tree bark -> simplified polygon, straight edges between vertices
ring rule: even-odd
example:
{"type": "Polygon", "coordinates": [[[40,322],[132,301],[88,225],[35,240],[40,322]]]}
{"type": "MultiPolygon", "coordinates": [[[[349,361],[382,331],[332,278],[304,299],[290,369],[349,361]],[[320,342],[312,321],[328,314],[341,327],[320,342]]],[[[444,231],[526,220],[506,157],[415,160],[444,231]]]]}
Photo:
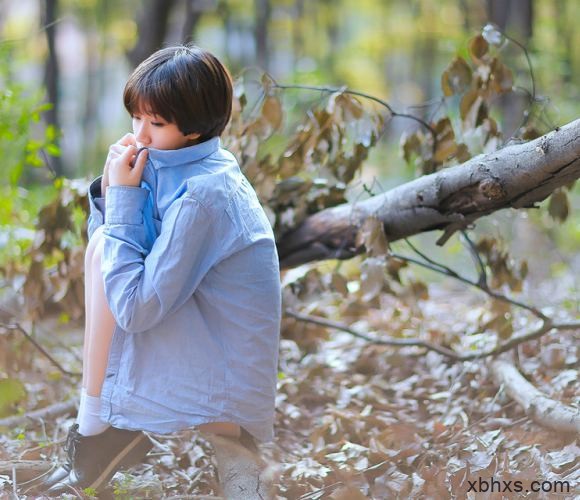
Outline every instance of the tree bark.
{"type": "Polygon", "coordinates": [[[174,0],[148,0],[144,5],[138,23],[138,40],[135,46],[128,52],[127,57],[134,68],[141,62],[154,52],[162,47],[166,35],[169,16],[174,4],[174,0]]]}
{"type": "MultiPolygon", "coordinates": [[[[48,100],[52,105],[51,109],[47,110],[44,114],[46,123],[53,126],[55,131],[60,130],[59,120],[58,116],[59,112],[58,84],[59,82],[59,67],[56,49],[56,36],[58,0],[45,0],[42,21],[46,36],[48,52],[45,64],[45,73],[44,77],[48,100]]],[[[57,176],[63,175],[63,169],[60,157],[50,157],[48,160],[52,169],[57,176]]]]}
{"type": "Polygon", "coordinates": [[[185,16],[182,29],[181,41],[186,44],[192,42],[195,38],[195,30],[201,18],[203,11],[196,0],[186,0],[185,5],[185,16]]]}
{"type": "Polygon", "coordinates": [[[557,188],[575,181],[580,175],[580,120],[576,120],[533,141],[510,145],[493,153],[478,156],[461,165],[451,167],[417,179],[359,203],[342,205],[323,210],[311,216],[295,229],[281,236],[277,242],[281,268],[287,268],[313,261],[329,259],[347,259],[365,250],[355,245],[356,233],[366,218],[376,216],[383,224],[387,239],[391,242],[427,231],[440,230],[445,231],[437,243],[442,246],[455,231],[466,227],[479,218],[504,208],[528,208],[545,199],[557,188]]]}
{"type": "MultiPolygon", "coordinates": [[[[489,21],[497,24],[502,31],[507,33],[527,47],[533,32],[533,0],[487,0],[487,8],[489,21]]],[[[499,100],[502,111],[502,129],[506,137],[510,137],[516,134],[520,126],[526,123],[527,116],[525,113],[529,112],[530,104],[529,98],[525,95],[513,92],[506,95],[502,95],[499,100]]],[[[513,57],[522,57],[523,55],[518,47],[513,46],[511,50],[515,50],[513,57]]]]}
{"type": "Polygon", "coordinates": [[[533,4],[532,0],[488,0],[487,3],[488,16],[490,21],[498,25],[503,32],[509,29],[514,29],[513,37],[528,40],[532,36],[533,26],[533,4]]]}
{"type": "Polygon", "coordinates": [[[518,403],[525,411],[528,416],[538,423],[544,426],[560,432],[580,433],[580,410],[572,408],[550,398],[541,392],[528,382],[512,364],[503,360],[496,360],[491,363],[492,373],[497,383],[504,386],[508,395],[518,403]]]}
{"type": "Polygon", "coordinates": [[[256,57],[258,65],[268,72],[270,59],[269,55],[268,32],[268,26],[271,15],[271,7],[270,0],[255,0],[255,31],[256,53],[256,57]]]}
{"type": "Polygon", "coordinates": [[[224,498],[231,500],[269,500],[273,498],[274,468],[268,466],[265,460],[260,456],[259,451],[251,451],[234,439],[212,433],[201,431],[201,436],[210,443],[213,449],[218,473],[219,482],[224,498]]]}

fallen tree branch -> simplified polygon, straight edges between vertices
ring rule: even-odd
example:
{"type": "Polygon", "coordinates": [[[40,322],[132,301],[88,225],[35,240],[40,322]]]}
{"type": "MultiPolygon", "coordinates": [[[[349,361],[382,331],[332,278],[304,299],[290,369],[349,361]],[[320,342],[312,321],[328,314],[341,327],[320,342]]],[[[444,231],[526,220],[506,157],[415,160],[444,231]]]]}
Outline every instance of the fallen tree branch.
{"type": "Polygon", "coordinates": [[[51,419],[70,413],[76,412],[76,401],[72,401],[61,402],[36,410],[20,415],[12,416],[0,419],[0,427],[14,427],[26,424],[32,421],[36,424],[38,420],[51,419]]]}
{"type": "Polygon", "coordinates": [[[18,482],[28,481],[48,472],[54,466],[50,461],[31,460],[15,460],[13,461],[0,461],[0,475],[8,475],[12,477],[14,473],[18,482]]]}
{"type": "Polygon", "coordinates": [[[223,496],[229,500],[269,500],[273,498],[273,485],[276,469],[273,464],[268,464],[260,455],[258,449],[250,449],[242,445],[237,439],[201,431],[201,436],[210,443],[214,451],[220,487],[223,491],[223,496]]]}
{"type": "Polygon", "coordinates": [[[492,374],[497,384],[505,386],[506,393],[521,406],[529,417],[541,425],[560,432],[580,433],[580,409],[570,407],[550,398],[528,382],[512,364],[504,360],[497,359],[491,363],[492,374]]]}
{"type": "Polygon", "coordinates": [[[281,268],[288,268],[309,262],[328,259],[347,259],[364,252],[364,246],[356,245],[356,236],[364,221],[370,216],[376,216],[383,224],[387,240],[391,242],[427,231],[440,230],[445,231],[437,243],[443,245],[454,232],[466,228],[479,218],[504,208],[528,208],[545,199],[557,188],[568,184],[580,177],[580,120],[576,120],[533,141],[511,145],[489,154],[478,156],[461,165],[454,166],[419,178],[361,202],[341,205],[323,210],[310,216],[296,228],[280,237],[277,244],[281,268]]]}
{"type": "Polygon", "coordinates": [[[558,330],[580,329],[580,323],[553,324],[550,320],[544,321],[540,327],[526,334],[517,335],[506,341],[487,351],[471,353],[458,353],[450,349],[419,339],[397,339],[386,336],[377,338],[357,331],[345,324],[320,317],[298,313],[286,308],[285,313],[289,316],[301,321],[331,328],[343,331],[374,344],[398,347],[419,347],[439,353],[455,361],[468,361],[476,359],[480,359],[500,354],[512,349],[521,343],[538,338],[553,329],[558,330]]]}

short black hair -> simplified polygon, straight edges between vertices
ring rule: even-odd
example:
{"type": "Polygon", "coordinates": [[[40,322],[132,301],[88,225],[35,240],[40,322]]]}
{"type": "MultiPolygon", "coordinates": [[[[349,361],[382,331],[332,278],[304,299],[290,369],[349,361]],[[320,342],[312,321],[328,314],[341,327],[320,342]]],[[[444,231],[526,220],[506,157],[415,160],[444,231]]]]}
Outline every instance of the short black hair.
{"type": "Polygon", "coordinates": [[[199,143],[222,134],[231,116],[233,85],[229,72],[217,58],[209,52],[194,45],[181,45],[164,48],[152,54],[135,69],[126,83],[123,96],[125,107],[131,115],[140,113],[155,114],[176,125],[185,136],[194,133],[200,134],[199,143]]]}

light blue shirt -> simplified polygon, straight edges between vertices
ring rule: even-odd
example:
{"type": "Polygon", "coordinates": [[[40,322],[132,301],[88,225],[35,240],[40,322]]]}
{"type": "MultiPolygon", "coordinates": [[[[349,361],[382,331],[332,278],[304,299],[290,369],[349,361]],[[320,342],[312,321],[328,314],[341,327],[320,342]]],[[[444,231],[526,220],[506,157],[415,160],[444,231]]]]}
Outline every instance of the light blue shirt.
{"type": "Polygon", "coordinates": [[[204,423],[221,421],[236,422],[261,441],[272,441],[277,373],[281,307],[281,288],[278,256],[272,229],[253,189],[241,171],[233,155],[220,147],[220,139],[216,138],[181,150],[150,150],[140,187],[108,186],[104,201],[100,194],[100,177],[94,180],[89,190],[90,214],[88,224],[89,239],[104,219],[104,251],[102,266],[106,296],[116,322],[101,399],[101,418],[119,428],[168,433],[204,423]]]}

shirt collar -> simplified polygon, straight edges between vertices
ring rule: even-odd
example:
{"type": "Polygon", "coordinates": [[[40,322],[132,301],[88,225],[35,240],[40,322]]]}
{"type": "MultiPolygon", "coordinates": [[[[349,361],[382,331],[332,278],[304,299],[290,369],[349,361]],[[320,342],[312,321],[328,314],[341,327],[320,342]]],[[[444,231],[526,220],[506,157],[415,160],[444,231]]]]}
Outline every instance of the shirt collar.
{"type": "Polygon", "coordinates": [[[164,167],[178,166],[197,161],[202,159],[216,152],[220,147],[220,137],[213,137],[207,141],[177,150],[162,150],[151,148],[147,148],[149,152],[148,157],[154,167],[157,169],[164,167]]]}

